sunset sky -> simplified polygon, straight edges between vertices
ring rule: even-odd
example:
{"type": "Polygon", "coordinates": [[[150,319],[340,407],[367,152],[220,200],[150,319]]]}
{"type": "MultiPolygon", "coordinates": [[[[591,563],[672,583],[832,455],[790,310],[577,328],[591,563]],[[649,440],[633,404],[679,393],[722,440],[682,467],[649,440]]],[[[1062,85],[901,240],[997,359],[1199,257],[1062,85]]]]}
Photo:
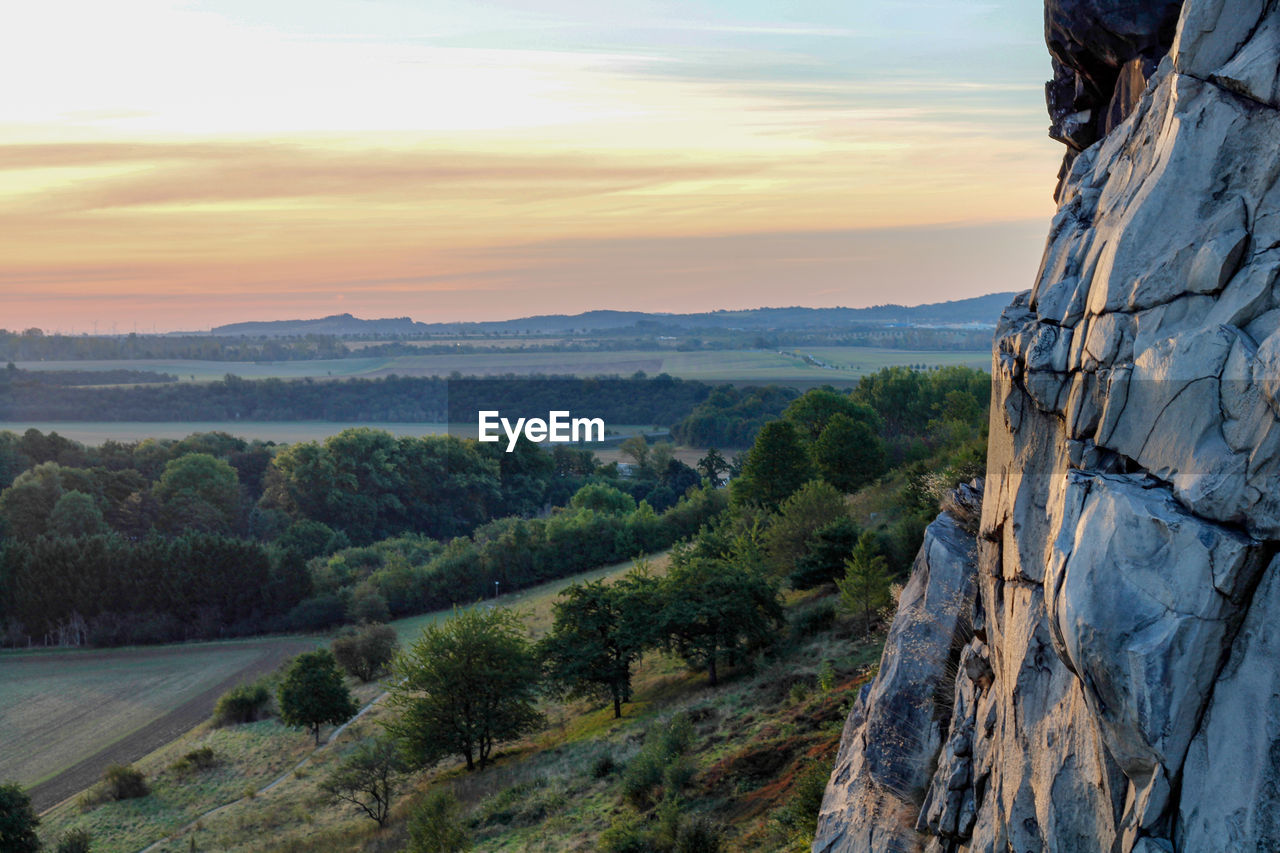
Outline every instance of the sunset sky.
{"type": "Polygon", "coordinates": [[[935,301],[1030,286],[1047,229],[1060,146],[1047,139],[1042,85],[1049,74],[1039,4],[1015,0],[692,0],[441,2],[434,0],[46,0],[6,8],[0,48],[0,326],[79,332],[196,329],[239,320],[313,317],[346,311],[364,317],[409,316],[422,321],[501,318],[604,308],[680,311],[779,305],[860,305],[935,301]]]}

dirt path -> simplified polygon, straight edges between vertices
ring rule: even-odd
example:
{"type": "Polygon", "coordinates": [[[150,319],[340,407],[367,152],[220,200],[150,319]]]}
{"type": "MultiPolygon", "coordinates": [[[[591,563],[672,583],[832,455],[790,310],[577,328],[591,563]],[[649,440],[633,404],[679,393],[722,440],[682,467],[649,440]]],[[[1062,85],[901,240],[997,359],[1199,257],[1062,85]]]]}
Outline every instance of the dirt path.
{"type": "MultiPolygon", "coordinates": [[[[34,810],[43,812],[86,789],[99,780],[106,767],[112,764],[129,764],[162,747],[209,718],[217,700],[222,694],[237,684],[255,679],[273,671],[288,659],[302,652],[315,648],[316,640],[277,640],[246,644],[261,650],[261,654],[245,667],[183,703],[175,709],[29,790],[34,810]]],[[[165,647],[162,651],[157,649],[155,654],[173,654],[173,647],[165,647]]]]}

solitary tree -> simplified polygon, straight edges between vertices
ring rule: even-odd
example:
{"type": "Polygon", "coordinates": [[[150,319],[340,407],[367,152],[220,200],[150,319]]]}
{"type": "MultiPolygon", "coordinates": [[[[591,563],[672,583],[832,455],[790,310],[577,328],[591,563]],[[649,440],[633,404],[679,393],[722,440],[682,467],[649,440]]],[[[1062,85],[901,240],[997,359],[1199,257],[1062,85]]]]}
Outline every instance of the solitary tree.
{"type": "Polygon", "coordinates": [[[41,846],[35,830],[40,822],[32,808],[29,796],[15,783],[0,785],[0,849],[8,853],[37,853],[41,846]]]}
{"type": "Polygon", "coordinates": [[[677,559],[662,584],[663,607],[658,617],[660,628],[668,644],[692,666],[707,670],[711,686],[718,684],[718,661],[724,656],[732,665],[743,652],[768,644],[782,621],[782,611],[776,588],[755,569],[744,567],[735,561],[696,556],[677,559]]]}
{"type": "Polygon", "coordinates": [[[344,682],[333,655],[327,648],[299,655],[290,665],[279,688],[278,699],[282,719],[287,725],[307,728],[313,734],[318,747],[320,726],[324,724],[340,724],[351,718],[358,710],[344,682]]]}
{"type": "Polygon", "coordinates": [[[373,680],[383,673],[391,662],[398,647],[398,640],[394,629],[386,625],[372,624],[353,632],[341,635],[332,642],[331,648],[337,662],[346,672],[367,683],[373,680]]]}
{"type": "Polygon", "coordinates": [[[395,741],[384,737],[362,743],[339,764],[320,785],[321,790],[337,801],[350,803],[382,827],[388,818],[398,777],[405,767],[395,741]]]}
{"type": "Polygon", "coordinates": [[[620,453],[630,457],[638,467],[644,468],[648,461],[650,449],[646,439],[643,435],[634,435],[621,442],[619,449],[620,453]]]}
{"type": "Polygon", "coordinates": [[[697,463],[696,467],[701,476],[710,481],[714,485],[719,485],[721,476],[730,469],[730,464],[716,448],[712,447],[707,452],[697,463]]]}
{"type": "Polygon", "coordinates": [[[555,620],[552,630],[538,646],[548,678],[563,694],[570,696],[606,696],[613,702],[615,718],[621,718],[623,703],[631,700],[631,668],[654,638],[650,601],[658,583],[645,573],[633,573],[610,587],[599,581],[568,587],[554,606],[555,620]]]}
{"type": "Polygon", "coordinates": [[[875,536],[870,530],[861,535],[851,557],[845,563],[845,577],[837,582],[842,601],[847,609],[854,612],[861,612],[864,618],[865,637],[869,639],[873,613],[889,602],[891,578],[887,570],[887,560],[876,552],[875,536]]]}
{"type": "Polygon", "coordinates": [[[516,613],[505,608],[474,608],[459,612],[441,625],[430,625],[395,663],[391,703],[401,711],[400,717],[388,725],[391,731],[403,740],[411,755],[422,764],[430,764],[450,754],[464,758],[468,770],[486,767],[496,743],[513,739],[537,728],[542,716],[533,708],[540,676],[537,658],[516,613]]]}

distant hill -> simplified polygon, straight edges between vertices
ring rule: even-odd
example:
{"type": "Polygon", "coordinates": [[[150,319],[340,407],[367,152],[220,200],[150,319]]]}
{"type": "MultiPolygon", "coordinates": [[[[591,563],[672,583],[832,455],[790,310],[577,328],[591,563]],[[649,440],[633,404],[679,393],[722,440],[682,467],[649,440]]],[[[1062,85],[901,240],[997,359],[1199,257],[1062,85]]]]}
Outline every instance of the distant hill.
{"type": "Polygon", "coordinates": [[[216,327],[209,332],[217,336],[290,337],[320,335],[351,337],[412,337],[453,334],[594,332],[633,328],[776,330],[780,329],[831,329],[876,326],[957,327],[994,327],[1002,309],[1007,306],[1015,294],[1009,292],[953,301],[914,306],[890,304],[865,308],[823,308],[783,307],[685,314],[600,310],[573,315],[543,315],[503,321],[443,323],[420,323],[407,317],[365,320],[346,314],[307,320],[244,322],[216,327]]]}

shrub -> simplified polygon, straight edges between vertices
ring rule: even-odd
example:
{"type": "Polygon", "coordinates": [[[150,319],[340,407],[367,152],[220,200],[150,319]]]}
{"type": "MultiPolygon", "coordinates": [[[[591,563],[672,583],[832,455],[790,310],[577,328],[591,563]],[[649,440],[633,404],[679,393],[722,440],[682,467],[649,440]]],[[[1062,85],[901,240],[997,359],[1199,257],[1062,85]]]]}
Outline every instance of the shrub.
{"type": "Polygon", "coordinates": [[[721,842],[722,834],[718,826],[704,818],[697,818],[681,824],[676,840],[675,849],[676,853],[718,853],[721,849],[721,842]]]}
{"type": "Polygon", "coordinates": [[[591,768],[591,773],[592,777],[598,779],[606,777],[615,771],[618,768],[611,754],[604,754],[594,761],[591,768]]]}
{"type": "Polygon", "coordinates": [[[638,816],[631,814],[618,819],[600,836],[600,848],[605,853],[651,853],[655,848],[651,834],[638,816]]]}
{"type": "Polygon", "coordinates": [[[385,597],[368,585],[362,584],[352,592],[346,608],[345,615],[348,622],[359,624],[381,623],[390,619],[390,611],[385,597]]]}
{"type": "Polygon", "coordinates": [[[471,849],[471,844],[463,826],[458,800],[449,788],[437,788],[430,791],[414,811],[409,823],[410,844],[409,853],[455,853],[471,849]]]}
{"type": "Polygon", "coordinates": [[[86,829],[73,829],[61,837],[55,849],[56,853],[91,853],[92,835],[86,829]]]}
{"type": "Polygon", "coordinates": [[[820,810],[827,783],[832,769],[832,761],[825,760],[813,763],[797,776],[787,803],[775,815],[774,820],[792,840],[803,845],[811,843],[816,830],[820,810]]]}
{"type": "Polygon", "coordinates": [[[213,749],[208,746],[203,746],[187,753],[171,767],[180,774],[185,775],[212,768],[217,765],[218,759],[213,749]]]}
{"type": "Polygon", "coordinates": [[[130,765],[113,764],[105,769],[102,780],[104,793],[108,799],[118,801],[144,797],[149,794],[150,790],[143,773],[130,765]]]}
{"type": "Polygon", "coordinates": [[[324,630],[342,623],[345,617],[345,604],[340,596],[331,593],[316,596],[302,601],[293,608],[288,615],[287,620],[292,629],[300,631],[313,631],[324,630]]]}
{"type": "Polygon", "coordinates": [[[836,603],[830,599],[825,599],[813,606],[798,611],[791,617],[790,624],[793,635],[798,639],[808,637],[825,631],[831,628],[835,621],[836,615],[836,603]]]}
{"type": "Polygon", "coordinates": [[[271,698],[270,691],[261,683],[238,685],[222,695],[216,704],[213,718],[214,726],[226,726],[253,722],[266,716],[271,698]]]}
{"type": "Polygon", "coordinates": [[[387,625],[369,625],[357,631],[350,631],[336,638],[330,647],[335,658],[344,671],[366,683],[373,680],[386,671],[398,648],[398,639],[394,630],[387,625]]]}
{"type": "Polygon", "coordinates": [[[31,806],[30,798],[22,788],[15,783],[0,784],[0,841],[5,841],[5,850],[15,853],[35,853],[40,850],[41,845],[36,833],[40,821],[31,806]]]}
{"type": "Polygon", "coordinates": [[[691,780],[694,771],[692,765],[681,759],[693,744],[695,734],[692,723],[686,715],[680,714],[670,719],[665,725],[650,731],[643,748],[628,764],[623,774],[623,791],[630,800],[640,808],[651,804],[656,789],[663,785],[669,793],[677,791],[691,780]]]}

